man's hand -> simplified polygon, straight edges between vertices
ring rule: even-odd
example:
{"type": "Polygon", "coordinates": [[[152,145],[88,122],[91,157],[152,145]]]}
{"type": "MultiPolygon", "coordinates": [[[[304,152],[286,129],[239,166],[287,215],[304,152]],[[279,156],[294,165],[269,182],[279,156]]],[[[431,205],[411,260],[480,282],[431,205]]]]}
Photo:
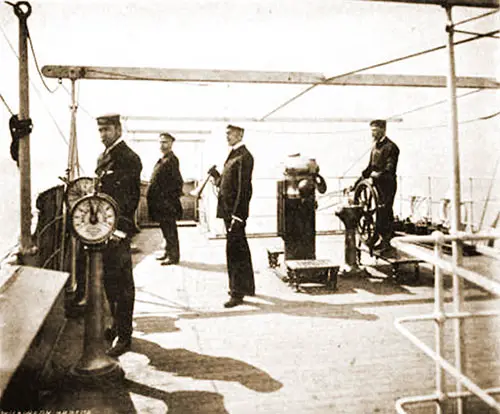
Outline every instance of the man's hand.
{"type": "Polygon", "coordinates": [[[350,193],[354,191],[355,186],[353,185],[350,186],[346,188],[344,188],[343,193],[344,195],[348,195],[350,193]]]}
{"type": "Polygon", "coordinates": [[[116,229],[112,234],[110,237],[109,241],[111,242],[118,243],[126,239],[127,236],[126,233],[120,230],[116,229]]]}
{"type": "Polygon", "coordinates": [[[233,216],[229,227],[228,230],[228,232],[234,232],[240,229],[244,226],[244,221],[234,216],[233,216]]]}
{"type": "Polygon", "coordinates": [[[217,170],[215,165],[213,165],[208,171],[208,175],[209,175],[215,179],[218,180],[216,179],[220,178],[220,174],[217,170]]]}

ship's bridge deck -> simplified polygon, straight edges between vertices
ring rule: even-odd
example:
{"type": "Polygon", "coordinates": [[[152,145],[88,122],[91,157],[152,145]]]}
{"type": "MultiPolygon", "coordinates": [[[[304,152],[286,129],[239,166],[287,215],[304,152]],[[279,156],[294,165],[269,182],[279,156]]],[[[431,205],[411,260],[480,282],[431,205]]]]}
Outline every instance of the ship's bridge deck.
{"type": "MultiPolygon", "coordinates": [[[[297,292],[276,276],[277,270],[269,268],[266,249],[281,240],[274,238],[249,238],[256,278],[256,297],[245,298],[245,304],[232,309],[224,309],[223,304],[228,298],[224,240],[209,239],[198,228],[182,227],[180,231],[181,263],[175,266],[161,266],[153,254],[160,250],[161,238],[159,228],[142,229],[134,241],[138,248],[134,254],[136,293],[132,350],[119,358],[126,375],[125,385],[108,389],[81,390],[73,388],[63,376],[81,355],[83,328],[82,320],[70,320],[54,356],[56,393],[49,393],[41,408],[53,410],[86,410],[90,413],[295,413],[394,413],[396,398],[432,392],[434,385],[434,363],[422,354],[395,329],[393,321],[398,317],[433,312],[433,269],[422,265],[420,283],[416,285],[410,272],[399,284],[390,279],[387,265],[369,267],[372,278],[339,278],[337,292],[332,292],[319,287],[297,292]]],[[[473,350],[467,360],[467,373],[483,387],[495,386],[500,376],[500,324],[497,317],[466,321],[467,348],[473,350]]],[[[317,236],[317,258],[326,258],[343,263],[343,236],[317,236]]],[[[467,285],[465,292],[467,309],[476,311],[500,307],[500,301],[482,290],[467,285]]],[[[432,344],[434,334],[431,322],[411,325],[419,337],[432,344]]],[[[446,357],[452,359],[452,329],[449,325],[446,334],[446,357]]],[[[446,282],[447,307],[451,299],[450,284],[446,282]]],[[[455,389],[451,379],[447,387],[455,389]]],[[[489,412],[478,405],[479,412],[489,412]]]]}

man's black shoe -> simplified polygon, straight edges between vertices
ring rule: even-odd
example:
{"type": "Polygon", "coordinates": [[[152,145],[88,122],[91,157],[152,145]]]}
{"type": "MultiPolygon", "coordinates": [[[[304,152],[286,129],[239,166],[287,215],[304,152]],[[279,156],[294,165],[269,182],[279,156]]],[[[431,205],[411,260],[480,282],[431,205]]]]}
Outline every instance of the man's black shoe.
{"type": "Polygon", "coordinates": [[[225,308],[232,308],[239,305],[243,304],[243,298],[234,297],[230,297],[232,298],[227,302],[224,305],[225,308]]]}
{"type": "Polygon", "coordinates": [[[118,339],[115,345],[110,348],[106,353],[109,356],[115,358],[127,352],[131,349],[131,339],[118,339]]]}
{"type": "Polygon", "coordinates": [[[385,252],[387,252],[393,249],[389,241],[382,241],[379,245],[374,248],[374,251],[376,251],[380,253],[385,252]]]}
{"type": "Polygon", "coordinates": [[[106,328],[104,332],[104,338],[106,341],[113,342],[117,335],[117,330],[114,328],[106,328]]]}
{"type": "Polygon", "coordinates": [[[167,257],[167,253],[165,253],[161,255],[156,257],[156,260],[162,261],[166,259],[167,259],[168,255],[167,257]]]}
{"type": "MultiPolygon", "coordinates": [[[[244,296],[255,296],[255,291],[250,293],[245,293],[244,296]]],[[[231,296],[231,291],[226,292],[231,296]]]]}
{"type": "Polygon", "coordinates": [[[179,260],[174,260],[170,258],[167,257],[166,259],[161,262],[161,265],[164,266],[170,265],[174,265],[179,263],[179,260]]]}

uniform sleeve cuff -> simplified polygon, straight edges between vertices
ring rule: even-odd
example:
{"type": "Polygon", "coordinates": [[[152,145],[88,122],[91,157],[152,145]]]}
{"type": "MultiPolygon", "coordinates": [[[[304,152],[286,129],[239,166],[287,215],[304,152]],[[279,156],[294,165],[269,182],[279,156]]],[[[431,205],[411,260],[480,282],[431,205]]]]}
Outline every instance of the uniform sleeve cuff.
{"type": "Polygon", "coordinates": [[[120,239],[125,239],[127,237],[126,233],[120,230],[116,230],[113,232],[113,236],[114,236],[120,239]]]}

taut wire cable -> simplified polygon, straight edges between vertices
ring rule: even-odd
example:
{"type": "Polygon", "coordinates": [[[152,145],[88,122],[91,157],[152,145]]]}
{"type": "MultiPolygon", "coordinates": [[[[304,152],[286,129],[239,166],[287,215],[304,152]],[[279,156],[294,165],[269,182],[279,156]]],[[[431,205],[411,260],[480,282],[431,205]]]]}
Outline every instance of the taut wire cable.
{"type": "Polygon", "coordinates": [[[14,114],[7,103],[2,94],[0,94],[0,98],[4,104],[6,108],[12,117],[14,114]]]}
{"type": "MultiPolygon", "coordinates": [[[[387,61],[368,66],[328,78],[321,82],[319,82],[308,87],[296,95],[286,101],[273,110],[262,117],[260,121],[264,120],[297,99],[318,86],[324,85],[334,80],[356,74],[368,70],[377,68],[426,54],[444,49],[448,46],[446,45],[439,46],[421,51],[387,61]]],[[[500,32],[500,30],[495,30],[484,34],[479,34],[467,39],[465,39],[455,42],[454,45],[460,45],[477,39],[494,35],[500,32]]]]}

